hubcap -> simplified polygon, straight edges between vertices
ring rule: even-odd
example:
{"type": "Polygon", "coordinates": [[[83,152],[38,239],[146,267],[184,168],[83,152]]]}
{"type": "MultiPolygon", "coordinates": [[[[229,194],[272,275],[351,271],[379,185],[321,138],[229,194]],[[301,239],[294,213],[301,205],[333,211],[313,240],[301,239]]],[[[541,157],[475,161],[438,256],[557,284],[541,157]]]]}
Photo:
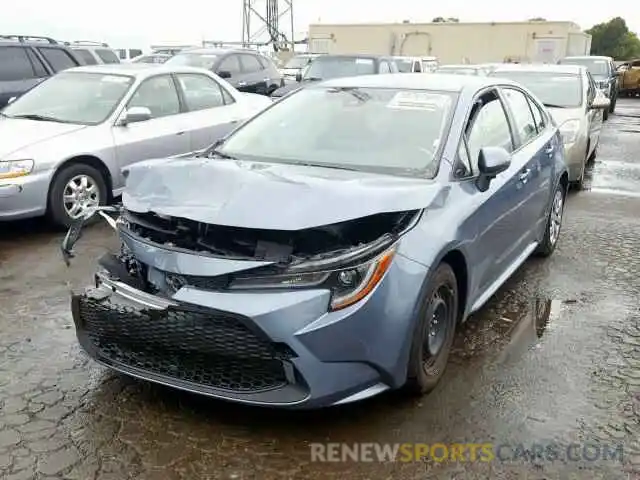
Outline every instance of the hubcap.
{"type": "Polygon", "coordinates": [[[100,193],[98,188],[94,179],[87,175],[77,175],[70,180],[66,185],[63,192],[63,203],[66,214],[73,219],[79,218],[87,209],[99,206],[100,202],[100,193]]]}
{"type": "Polygon", "coordinates": [[[440,288],[435,291],[429,303],[427,310],[427,319],[423,339],[423,364],[425,368],[429,368],[447,340],[447,336],[452,325],[453,305],[453,294],[450,288],[443,284],[440,288]]]}
{"type": "Polygon", "coordinates": [[[558,189],[555,194],[552,207],[550,216],[549,229],[549,235],[550,243],[554,245],[557,241],[559,236],[562,220],[564,200],[563,192],[559,189],[558,189]]]}

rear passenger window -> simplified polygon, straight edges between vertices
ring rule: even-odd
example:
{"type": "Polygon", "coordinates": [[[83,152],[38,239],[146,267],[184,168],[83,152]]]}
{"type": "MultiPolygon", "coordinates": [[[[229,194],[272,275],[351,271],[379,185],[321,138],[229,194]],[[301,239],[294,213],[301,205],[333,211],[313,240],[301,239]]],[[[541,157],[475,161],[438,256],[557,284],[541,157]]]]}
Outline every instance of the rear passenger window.
{"type": "Polygon", "coordinates": [[[16,81],[35,78],[35,75],[33,67],[27,55],[25,48],[17,47],[0,47],[0,81],[16,81]]]}
{"type": "Polygon", "coordinates": [[[517,133],[518,133],[522,146],[528,143],[537,136],[537,132],[536,123],[530,108],[529,103],[524,93],[518,90],[507,88],[502,89],[508,104],[513,115],[517,133]]]}
{"type": "Polygon", "coordinates": [[[35,76],[38,78],[43,78],[49,76],[45,66],[40,58],[30,49],[25,49],[27,55],[32,64],[33,68],[35,72],[35,76]]]}
{"type": "Polygon", "coordinates": [[[504,148],[509,152],[514,151],[513,142],[509,125],[504,109],[497,95],[493,94],[488,94],[483,97],[483,103],[478,112],[470,119],[471,123],[467,128],[467,143],[470,157],[475,166],[481,149],[488,146],[495,146],[504,148]]]}
{"type": "Polygon", "coordinates": [[[85,49],[78,49],[74,50],[74,52],[83,62],[86,65],[93,65],[97,64],[97,62],[95,58],[91,53],[91,52],[85,49]]]}
{"type": "Polygon", "coordinates": [[[59,48],[39,48],[39,52],[42,54],[46,61],[50,64],[54,71],[58,72],[63,70],[77,66],[77,65],[73,58],[69,55],[67,51],[59,48]]]}
{"type": "Polygon", "coordinates": [[[119,59],[118,58],[113,51],[106,49],[98,49],[95,51],[98,56],[105,64],[109,64],[120,63],[119,59]]]}
{"type": "Polygon", "coordinates": [[[218,71],[221,72],[223,71],[231,73],[232,76],[239,74],[241,70],[239,62],[239,58],[238,55],[230,55],[221,62],[218,71]]]}
{"type": "Polygon", "coordinates": [[[546,123],[544,115],[537,104],[536,104],[528,97],[530,107],[534,118],[538,133],[541,133],[546,127],[546,123]]]}

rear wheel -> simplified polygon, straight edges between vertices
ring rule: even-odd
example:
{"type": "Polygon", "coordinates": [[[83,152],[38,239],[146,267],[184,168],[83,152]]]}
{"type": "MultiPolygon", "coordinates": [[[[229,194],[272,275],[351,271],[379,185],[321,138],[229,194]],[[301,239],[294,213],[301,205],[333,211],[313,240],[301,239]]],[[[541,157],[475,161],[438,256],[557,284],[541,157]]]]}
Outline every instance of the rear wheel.
{"type": "Polygon", "coordinates": [[[603,110],[603,121],[609,120],[608,119],[609,115],[609,111],[610,110],[607,109],[603,110]]]}
{"type": "Polygon", "coordinates": [[[614,113],[616,105],[617,99],[617,95],[613,96],[612,96],[610,105],[609,110],[610,113],[614,113]]]}
{"type": "Polygon", "coordinates": [[[429,282],[414,332],[408,368],[407,380],[405,388],[408,392],[419,395],[425,394],[433,390],[443,375],[447,363],[454,337],[458,314],[458,293],[456,276],[451,267],[447,263],[443,263],[438,266],[429,282]]]}
{"type": "Polygon", "coordinates": [[[555,249],[559,238],[562,224],[566,191],[562,184],[560,183],[555,190],[542,241],[536,250],[536,254],[542,257],[547,257],[551,256],[555,249]]]}

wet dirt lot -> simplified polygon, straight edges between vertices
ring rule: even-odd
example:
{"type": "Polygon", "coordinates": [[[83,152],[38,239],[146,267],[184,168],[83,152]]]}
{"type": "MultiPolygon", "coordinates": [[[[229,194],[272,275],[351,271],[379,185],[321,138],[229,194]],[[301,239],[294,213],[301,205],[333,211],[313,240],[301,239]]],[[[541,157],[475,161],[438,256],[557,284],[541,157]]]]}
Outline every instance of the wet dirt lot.
{"type": "Polygon", "coordinates": [[[570,195],[559,249],[549,261],[530,260],[458,334],[452,363],[436,392],[418,401],[391,394],[348,407],[317,412],[282,412],[236,406],[201,398],[132,380],[112,373],[90,361],[77,347],[69,310],[68,289],[90,282],[94,258],[115,243],[108,229],[98,226],[87,231],[71,269],[66,269],[57,252],[61,235],[45,229],[37,221],[0,226],[0,478],[9,480],[51,478],[115,480],[134,479],[367,479],[485,478],[542,479],[640,478],[640,100],[619,100],[616,114],[605,124],[597,159],[589,175],[589,190],[570,195]],[[623,461],[599,458],[592,452],[584,461],[528,459],[514,455],[501,462],[311,462],[311,442],[449,443],[490,443],[514,445],[596,443],[625,449],[623,461]]]}

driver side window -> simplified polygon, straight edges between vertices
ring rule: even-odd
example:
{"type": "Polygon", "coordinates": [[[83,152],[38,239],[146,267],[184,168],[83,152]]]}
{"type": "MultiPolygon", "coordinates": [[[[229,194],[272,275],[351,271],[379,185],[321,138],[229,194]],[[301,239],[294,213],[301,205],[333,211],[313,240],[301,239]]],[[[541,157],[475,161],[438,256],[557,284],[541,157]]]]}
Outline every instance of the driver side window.
{"type": "Polygon", "coordinates": [[[491,91],[480,98],[474,109],[465,130],[465,136],[470,160],[472,165],[475,170],[479,153],[482,148],[490,146],[501,147],[511,153],[514,149],[512,134],[506,114],[501,101],[495,91],[491,91]]]}

